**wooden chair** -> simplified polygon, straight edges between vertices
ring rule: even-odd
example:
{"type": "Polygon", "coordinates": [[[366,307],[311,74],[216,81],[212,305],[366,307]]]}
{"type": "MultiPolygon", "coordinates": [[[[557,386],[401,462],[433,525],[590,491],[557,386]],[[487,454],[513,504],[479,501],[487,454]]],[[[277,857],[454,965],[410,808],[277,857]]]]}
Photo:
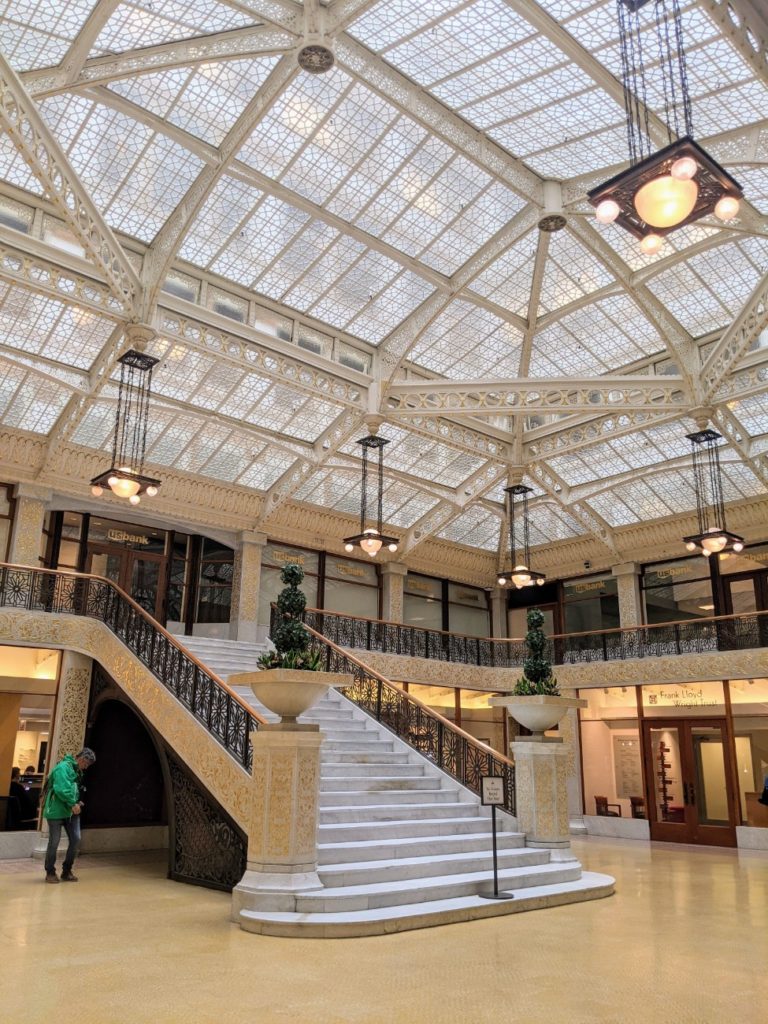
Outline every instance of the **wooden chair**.
{"type": "Polygon", "coordinates": [[[609,803],[606,796],[595,796],[596,816],[605,816],[622,817],[622,809],[620,805],[615,803],[609,803]],[[612,811],[610,808],[616,808],[612,811]]]}
{"type": "Polygon", "coordinates": [[[631,817],[638,819],[646,819],[645,801],[643,797],[636,796],[632,796],[629,798],[631,807],[631,817]]]}

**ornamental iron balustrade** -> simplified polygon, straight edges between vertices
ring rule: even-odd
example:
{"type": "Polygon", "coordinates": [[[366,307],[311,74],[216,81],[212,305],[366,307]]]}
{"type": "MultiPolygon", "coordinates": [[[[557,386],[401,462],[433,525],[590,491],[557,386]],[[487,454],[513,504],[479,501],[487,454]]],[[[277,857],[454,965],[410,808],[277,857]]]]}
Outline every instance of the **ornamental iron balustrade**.
{"type": "MultiPolygon", "coordinates": [[[[548,638],[545,653],[554,664],[571,664],[729,651],[768,647],[768,611],[745,614],[723,616],[608,630],[554,635],[548,638]]],[[[341,647],[487,667],[521,669],[527,652],[523,639],[500,639],[472,637],[381,620],[364,619],[316,609],[306,609],[304,623],[341,647]]]]}
{"type": "Polygon", "coordinates": [[[189,653],[139,605],[111,581],[99,576],[0,564],[0,607],[58,614],[72,614],[93,618],[104,623],[230,754],[250,773],[252,764],[250,733],[264,721],[220,679],[189,653]]]}
{"type": "MultiPolygon", "coordinates": [[[[515,779],[513,762],[502,754],[478,740],[378,673],[365,665],[314,626],[309,615],[305,623],[310,634],[310,650],[324,652],[324,670],[353,675],[353,684],[339,691],[346,697],[473,793],[480,796],[481,778],[487,774],[504,778],[505,809],[511,816],[515,814],[515,779]]],[[[270,632],[274,629],[278,610],[272,604],[270,632]]]]}

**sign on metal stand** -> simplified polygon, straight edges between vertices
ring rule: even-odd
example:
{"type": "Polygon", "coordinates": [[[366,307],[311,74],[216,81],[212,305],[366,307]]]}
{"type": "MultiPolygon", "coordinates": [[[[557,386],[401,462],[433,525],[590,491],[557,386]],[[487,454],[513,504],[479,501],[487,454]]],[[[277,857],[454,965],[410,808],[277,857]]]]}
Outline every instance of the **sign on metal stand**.
{"type": "Polygon", "coordinates": [[[485,806],[491,805],[492,811],[492,841],[494,886],[493,893],[479,893],[480,898],[506,900],[514,898],[514,894],[509,892],[499,892],[498,881],[498,864],[496,818],[496,807],[505,805],[505,779],[500,776],[483,776],[481,780],[481,804],[485,806]]]}

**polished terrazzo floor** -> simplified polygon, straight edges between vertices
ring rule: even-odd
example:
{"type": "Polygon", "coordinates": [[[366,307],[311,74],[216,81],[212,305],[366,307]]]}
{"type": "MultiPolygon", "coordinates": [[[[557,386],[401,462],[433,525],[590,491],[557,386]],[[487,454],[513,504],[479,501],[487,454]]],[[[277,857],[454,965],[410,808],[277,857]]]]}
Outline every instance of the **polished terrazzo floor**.
{"type": "Polygon", "coordinates": [[[376,938],[325,940],[267,938],[244,933],[227,920],[228,895],[167,881],[162,860],[153,854],[81,857],[78,884],[45,886],[39,862],[0,862],[0,1024],[50,1024],[59,1020],[82,1024],[427,1024],[434,1022],[553,1024],[764,1024],[768,1019],[768,854],[593,838],[573,842],[585,867],[617,877],[617,895],[596,902],[376,938]]]}

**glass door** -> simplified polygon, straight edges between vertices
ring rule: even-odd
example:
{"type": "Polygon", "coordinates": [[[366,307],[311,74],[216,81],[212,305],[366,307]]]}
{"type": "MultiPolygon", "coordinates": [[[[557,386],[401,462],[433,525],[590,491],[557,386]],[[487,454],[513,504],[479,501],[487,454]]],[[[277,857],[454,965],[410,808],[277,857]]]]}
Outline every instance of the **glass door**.
{"type": "Polygon", "coordinates": [[[102,576],[114,582],[151,615],[162,623],[165,582],[165,555],[139,551],[128,548],[112,547],[105,545],[89,544],[85,572],[102,576]]]}
{"type": "Polygon", "coordinates": [[[672,719],[644,721],[644,737],[650,806],[651,839],[705,845],[735,846],[736,807],[731,781],[733,776],[724,719],[672,719]]]}

